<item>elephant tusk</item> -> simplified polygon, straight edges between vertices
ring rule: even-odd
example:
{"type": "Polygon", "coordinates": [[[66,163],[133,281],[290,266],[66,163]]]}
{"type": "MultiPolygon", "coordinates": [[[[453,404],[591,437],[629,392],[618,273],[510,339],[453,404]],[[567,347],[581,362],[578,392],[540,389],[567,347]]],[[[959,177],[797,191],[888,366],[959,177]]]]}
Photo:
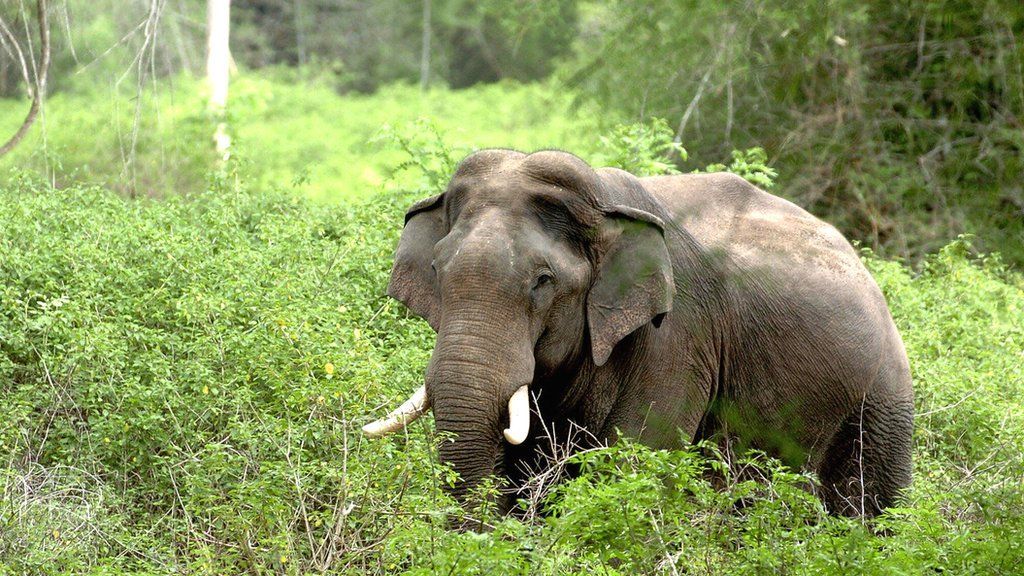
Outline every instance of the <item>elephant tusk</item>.
{"type": "Polygon", "coordinates": [[[509,416],[509,427],[505,429],[503,433],[506,440],[513,445],[518,445],[525,441],[529,433],[530,421],[529,392],[527,385],[523,385],[517,389],[508,402],[509,416]]]}
{"type": "Polygon", "coordinates": [[[425,384],[416,390],[409,399],[398,408],[386,416],[362,427],[363,434],[371,438],[378,438],[398,431],[402,429],[425,413],[429,406],[426,393],[425,384]]]}

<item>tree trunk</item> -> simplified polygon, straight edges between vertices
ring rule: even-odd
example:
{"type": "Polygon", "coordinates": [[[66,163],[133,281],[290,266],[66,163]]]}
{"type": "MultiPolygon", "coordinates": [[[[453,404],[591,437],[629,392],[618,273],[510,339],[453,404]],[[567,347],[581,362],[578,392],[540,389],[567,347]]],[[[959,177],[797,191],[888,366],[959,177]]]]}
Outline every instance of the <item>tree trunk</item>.
{"type": "Polygon", "coordinates": [[[304,23],[304,8],[302,0],[294,0],[293,5],[295,33],[296,35],[297,63],[301,67],[305,65],[307,61],[307,56],[304,23]]]}
{"type": "Polygon", "coordinates": [[[420,84],[421,90],[425,91],[429,84],[430,59],[432,28],[431,23],[431,0],[423,0],[422,33],[421,55],[420,78],[420,84]]]}
{"type": "Polygon", "coordinates": [[[229,154],[228,150],[231,142],[224,117],[226,111],[228,95],[230,64],[229,38],[230,24],[230,0],[208,0],[208,26],[207,79],[210,90],[209,107],[219,121],[214,136],[217,153],[222,160],[226,160],[229,154]]]}

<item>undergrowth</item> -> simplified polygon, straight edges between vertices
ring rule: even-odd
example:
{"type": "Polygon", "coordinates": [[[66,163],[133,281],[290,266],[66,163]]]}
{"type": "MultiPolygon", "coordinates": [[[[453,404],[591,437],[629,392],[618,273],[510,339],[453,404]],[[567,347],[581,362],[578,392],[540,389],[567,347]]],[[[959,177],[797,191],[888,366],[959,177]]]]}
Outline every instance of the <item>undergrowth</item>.
{"type": "MultiPolygon", "coordinates": [[[[911,358],[916,394],[915,479],[902,504],[873,522],[829,517],[804,487],[813,479],[754,452],[729,469],[708,446],[661,452],[628,442],[574,457],[581,474],[561,482],[541,477],[522,501],[524,519],[495,518],[486,511],[468,511],[491,528],[485,533],[449,531],[447,517],[462,513],[441,489],[452,474],[438,464],[430,417],[386,440],[368,441],[358,429],[419,386],[434,340],[430,328],[383,295],[405,207],[443,185],[461,148],[445,142],[428,123],[380,132],[380,139],[396,142],[408,161],[396,178],[414,192],[386,192],[347,206],[310,202],[285,191],[269,191],[233,162],[202,191],[186,196],[130,199],[99,186],[78,183],[57,189],[27,172],[13,172],[0,197],[0,574],[321,574],[638,574],[839,574],[1012,573],[1024,560],[1024,407],[1024,280],[994,255],[974,257],[969,238],[958,239],[914,269],[864,253],[864,259],[887,297],[911,358]]],[[[592,154],[627,169],[657,171],[665,153],[679,153],[656,124],[621,128],[592,154]]],[[[728,168],[764,186],[774,177],[758,150],[737,153],[728,168]]]]}

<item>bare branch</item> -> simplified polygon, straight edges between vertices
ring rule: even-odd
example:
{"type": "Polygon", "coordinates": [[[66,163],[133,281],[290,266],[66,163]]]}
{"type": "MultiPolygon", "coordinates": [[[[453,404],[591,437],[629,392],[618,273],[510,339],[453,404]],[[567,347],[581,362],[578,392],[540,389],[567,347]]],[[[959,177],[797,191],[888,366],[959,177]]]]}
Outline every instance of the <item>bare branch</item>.
{"type": "MultiPolygon", "coordinates": [[[[38,20],[41,45],[41,62],[36,74],[35,89],[30,89],[32,103],[25,120],[14,135],[0,148],[0,157],[4,156],[16,147],[24,137],[35,121],[45,96],[46,86],[46,80],[50,63],[50,33],[47,12],[46,0],[37,0],[38,20]]],[[[7,26],[3,23],[3,33],[10,41],[19,54],[27,84],[31,87],[31,83],[27,81],[27,69],[24,58],[18,45],[7,26]]]]}
{"type": "Polygon", "coordinates": [[[0,16],[0,43],[11,58],[17,60],[20,64],[23,78],[29,98],[34,98],[33,83],[29,74],[28,67],[24,54],[19,43],[4,20],[0,16]]]}
{"type": "Polygon", "coordinates": [[[736,31],[736,25],[732,24],[725,33],[721,42],[716,51],[712,61],[706,70],[701,79],[696,92],[694,96],[686,108],[678,126],[673,142],[678,144],[682,142],[682,137],[690,118],[708,85],[711,76],[717,67],[719,62],[726,51],[726,47],[736,31]]]}

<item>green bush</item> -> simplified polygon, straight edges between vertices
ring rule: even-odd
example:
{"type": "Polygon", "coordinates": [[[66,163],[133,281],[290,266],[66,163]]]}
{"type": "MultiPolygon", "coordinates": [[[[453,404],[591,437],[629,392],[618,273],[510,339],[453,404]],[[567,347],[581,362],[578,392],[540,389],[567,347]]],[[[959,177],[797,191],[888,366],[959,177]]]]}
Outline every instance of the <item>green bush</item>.
{"type": "Polygon", "coordinates": [[[391,227],[355,228],[353,222],[392,221],[401,213],[387,201],[351,209],[314,208],[283,196],[262,197],[223,189],[186,200],[128,202],[98,187],[48,191],[25,181],[4,191],[0,211],[0,384],[4,400],[0,422],[0,453],[7,455],[0,549],[16,571],[89,561],[78,549],[86,538],[100,540],[109,554],[171,567],[182,549],[188,563],[214,562],[211,566],[267,565],[275,555],[296,557],[295,522],[324,537],[349,537],[345,524],[367,539],[384,523],[364,505],[350,518],[348,504],[360,500],[386,506],[403,483],[414,482],[414,492],[428,492],[422,472],[411,475],[414,453],[383,443],[365,443],[354,431],[353,421],[415,382],[417,374],[396,369],[424,363],[429,332],[411,322],[380,294],[395,231],[391,227]],[[79,491],[57,485],[54,492],[69,491],[67,498],[37,493],[32,478],[72,477],[84,496],[107,504],[91,511],[101,521],[94,525],[43,524],[42,517],[65,518],[48,508],[77,508],[79,491]],[[50,558],[43,544],[56,530],[69,545],[50,558]],[[40,517],[39,522],[26,522],[23,512],[40,517]]]}
{"type": "MultiPolygon", "coordinates": [[[[539,502],[552,513],[529,520],[482,518],[494,527],[486,534],[449,532],[444,515],[458,511],[439,488],[451,476],[438,465],[429,420],[389,440],[367,441],[357,429],[418,385],[432,346],[432,331],[383,294],[404,207],[428,191],[429,178],[416,194],[384,194],[346,208],[313,203],[281,193],[253,193],[230,171],[205,192],[182,198],[132,200],[95,186],[54,188],[22,173],[0,191],[0,487],[0,573],[376,573],[765,573],[1006,573],[1024,561],[1020,534],[1024,529],[1024,408],[1024,281],[994,257],[971,259],[964,239],[929,258],[920,272],[865,254],[890,303],[912,359],[919,412],[915,434],[915,482],[904,505],[870,525],[823,516],[819,504],[802,489],[808,479],[754,453],[745,462],[746,475],[733,476],[703,450],[655,451],[628,443],[578,456],[582,476],[545,488],[539,502]]],[[[427,140],[411,147],[445,155],[427,140]]]]}
{"type": "Polygon", "coordinates": [[[676,165],[686,160],[687,154],[681,144],[673,141],[672,133],[664,119],[656,118],[647,123],[637,123],[615,126],[609,135],[599,137],[601,149],[591,161],[597,166],[606,166],[618,168],[639,176],[680,173],[676,165]]]}

